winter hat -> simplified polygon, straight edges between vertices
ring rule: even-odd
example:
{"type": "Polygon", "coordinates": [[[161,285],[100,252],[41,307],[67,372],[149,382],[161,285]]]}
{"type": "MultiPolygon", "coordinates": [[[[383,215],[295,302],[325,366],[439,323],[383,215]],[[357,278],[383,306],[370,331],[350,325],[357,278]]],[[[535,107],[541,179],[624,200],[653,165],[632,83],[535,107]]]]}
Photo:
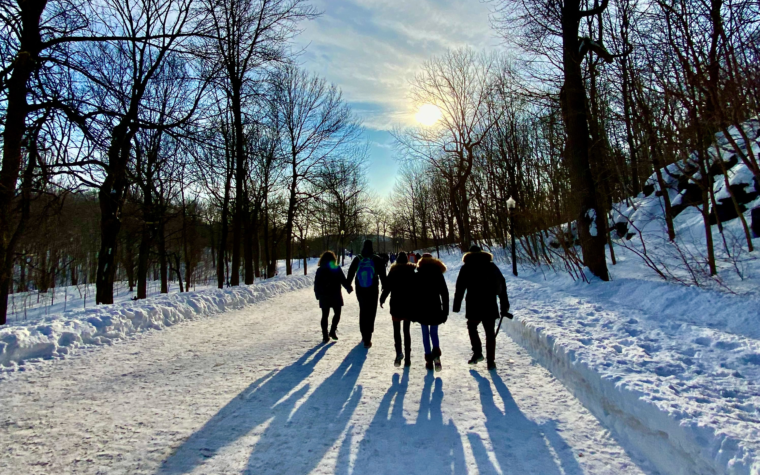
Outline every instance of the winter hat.
{"type": "Polygon", "coordinates": [[[422,258],[431,258],[433,257],[431,253],[424,253],[422,256],[422,258]]]}
{"type": "Polygon", "coordinates": [[[368,257],[373,255],[374,254],[373,249],[373,244],[371,240],[365,240],[363,244],[363,247],[361,253],[364,257],[368,257]]]}
{"type": "Polygon", "coordinates": [[[408,262],[408,258],[406,253],[402,251],[398,254],[396,262],[399,264],[407,264],[408,262]]]}
{"type": "Polygon", "coordinates": [[[482,249],[476,245],[473,245],[469,250],[470,253],[475,253],[482,252],[482,249]]]}

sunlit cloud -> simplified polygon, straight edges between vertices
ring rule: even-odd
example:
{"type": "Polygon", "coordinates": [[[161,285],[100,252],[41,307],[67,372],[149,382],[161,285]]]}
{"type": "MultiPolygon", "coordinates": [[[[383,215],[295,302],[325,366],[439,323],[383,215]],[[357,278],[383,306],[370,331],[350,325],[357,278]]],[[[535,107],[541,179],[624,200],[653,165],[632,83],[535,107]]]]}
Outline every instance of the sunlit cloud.
{"type": "MultiPolygon", "coordinates": [[[[413,104],[409,97],[410,83],[425,61],[452,48],[469,47],[477,50],[497,48],[500,42],[491,29],[489,22],[489,4],[474,0],[417,0],[413,2],[401,0],[316,0],[312,3],[324,13],[321,17],[304,25],[305,30],[297,39],[298,45],[306,48],[300,60],[305,68],[322,76],[342,89],[344,97],[367,128],[386,138],[380,142],[385,144],[391,140],[387,131],[398,125],[406,126],[417,124],[416,116],[422,104],[413,104]]],[[[371,147],[370,183],[379,194],[386,194],[394,181],[385,175],[395,170],[395,164],[380,163],[394,158],[387,147],[371,147]]]]}

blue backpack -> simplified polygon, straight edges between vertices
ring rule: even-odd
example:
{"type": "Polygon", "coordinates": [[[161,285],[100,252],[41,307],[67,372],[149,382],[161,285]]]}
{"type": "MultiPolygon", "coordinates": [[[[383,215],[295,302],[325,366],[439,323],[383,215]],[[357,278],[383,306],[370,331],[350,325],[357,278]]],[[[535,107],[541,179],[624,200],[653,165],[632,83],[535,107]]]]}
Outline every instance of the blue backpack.
{"type": "Polygon", "coordinates": [[[371,287],[374,281],[375,273],[374,263],[374,259],[371,257],[366,258],[362,257],[359,262],[357,271],[356,276],[356,280],[359,287],[366,288],[371,287]]]}

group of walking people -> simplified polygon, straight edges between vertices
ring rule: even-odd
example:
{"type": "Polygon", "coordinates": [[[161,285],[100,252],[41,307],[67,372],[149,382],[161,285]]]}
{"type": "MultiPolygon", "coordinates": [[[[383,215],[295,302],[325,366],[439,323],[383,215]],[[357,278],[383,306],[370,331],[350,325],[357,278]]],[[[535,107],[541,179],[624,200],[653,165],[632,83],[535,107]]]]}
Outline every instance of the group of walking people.
{"type": "MultiPolygon", "coordinates": [[[[449,291],[444,275],[447,269],[443,262],[427,253],[420,255],[402,252],[398,253],[390,270],[386,274],[386,260],[373,252],[372,240],[366,240],[360,253],[352,260],[347,277],[338,263],[336,255],[331,251],[323,252],[315,278],[314,290],[322,312],[321,322],[323,341],[338,340],[337,329],[343,304],[342,287],[350,294],[355,290],[360,309],[359,322],[364,347],[369,349],[371,345],[379,298],[381,309],[390,296],[390,312],[393,323],[396,356],[394,362],[395,367],[411,366],[411,323],[421,324],[426,369],[440,371],[442,367],[438,326],[447,322],[449,313],[449,291]],[[333,309],[333,318],[328,332],[329,309],[333,309]]],[[[452,311],[456,313],[460,311],[463,298],[466,302],[467,326],[473,353],[468,363],[474,365],[486,359],[488,369],[495,369],[495,354],[496,322],[500,316],[510,316],[505,277],[493,262],[493,256],[474,245],[463,257],[463,265],[457,279],[452,311]],[[486,338],[486,353],[484,359],[482,343],[477,330],[482,323],[486,338]]]]}

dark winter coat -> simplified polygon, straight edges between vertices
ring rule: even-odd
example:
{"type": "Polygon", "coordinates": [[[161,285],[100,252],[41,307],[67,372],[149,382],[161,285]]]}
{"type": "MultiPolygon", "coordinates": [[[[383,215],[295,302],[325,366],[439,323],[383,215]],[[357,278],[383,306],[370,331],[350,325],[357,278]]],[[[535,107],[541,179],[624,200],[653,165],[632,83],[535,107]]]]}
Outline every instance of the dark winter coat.
{"type": "Polygon", "coordinates": [[[390,312],[393,318],[397,320],[405,320],[410,319],[414,316],[415,310],[415,300],[416,266],[413,264],[395,264],[391,267],[386,279],[380,299],[380,303],[384,304],[390,293],[390,312]]]}
{"type": "MultiPolygon", "coordinates": [[[[374,254],[370,256],[373,260],[375,273],[372,284],[369,288],[361,288],[356,281],[354,286],[357,291],[357,295],[370,291],[378,293],[379,284],[382,283],[384,288],[386,284],[386,265],[384,260],[379,256],[374,254]]],[[[364,256],[360,255],[355,257],[350,265],[347,278],[349,283],[354,282],[360,261],[364,256]]]]}
{"type": "Polygon", "coordinates": [[[509,306],[505,278],[499,269],[492,261],[492,255],[486,252],[474,252],[463,255],[463,264],[457,279],[453,308],[453,312],[459,312],[466,291],[466,317],[470,319],[483,320],[496,319],[508,312],[509,306]],[[497,303],[497,296],[499,300],[500,307],[497,303]]]}
{"type": "Polygon", "coordinates": [[[443,275],[446,270],[446,266],[438,259],[431,257],[422,257],[417,264],[417,315],[414,320],[424,325],[440,325],[447,321],[449,310],[449,295],[448,288],[443,275]]]}
{"type": "Polygon", "coordinates": [[[316,273],[314,287],[315,296],[320,303],[320,308],[334,308],[343,306],[343,301],[341,287],[342,286],[348,290],[350,287],[349,283],[344,274],[342,268],[332,263],[328,263],[318,268],[316,273]]]}

